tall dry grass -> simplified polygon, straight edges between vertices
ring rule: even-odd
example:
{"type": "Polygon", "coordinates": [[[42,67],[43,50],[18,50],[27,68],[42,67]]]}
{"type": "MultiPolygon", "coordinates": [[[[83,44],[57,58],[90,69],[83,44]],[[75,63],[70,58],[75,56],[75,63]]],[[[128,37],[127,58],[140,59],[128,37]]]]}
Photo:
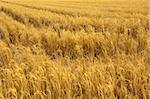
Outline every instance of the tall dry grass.
{"type": "MultiPolygon", "coordinates": [[[[110,1],[105,1],[101,2],[96,0],[92,2],[90,1],[66,1],[66,4],[70,4],[70,6],[79,7],[78,3],[82,5],[78,16],[70,15],[75,11],[72,7],[72,11],[67,10],[63,11],[59,9],[60,13],[50,7],[44,8],[45,2],[51,7],[53,3],[62,7],[65,5],[65,1],[57,2],[43,1],[37,1],[33,6],[28,2],[35,2],[34,0],[26,1],[14,1],[0,2],[0,98],[5,99],[72,99],[138,99],[150,99],[150,51],[148,42],[149,38],[148,32],[149,30],[149,22],[148,24],[149,17],[145,13],[147,9],[145,5],[139,6],[140,2],[136,2],[133,6],[138,5],[139,9],[132,7],[131,1],[126,4],[122,1],[113,1],[112,5],[120,7],[127,7],[125,12],[122,8],[122,13],[117,17],[119,13],[111,7],[110,1]],[[109,5],[110,7],[108,13],[100,13],[108,18],[93,15],[94,11],[87,14],[85,13],[83,8],[85,7],[89,8],[90,4],[98,4],[103,3],[103,6],[109,5]],[[40,8],[39,4],[43,5],[40,8]]],[[[145,4],[143,0],[141,4],[145,4]]],[[[98,9],[102,9],[100,6],[98,9]]]]}

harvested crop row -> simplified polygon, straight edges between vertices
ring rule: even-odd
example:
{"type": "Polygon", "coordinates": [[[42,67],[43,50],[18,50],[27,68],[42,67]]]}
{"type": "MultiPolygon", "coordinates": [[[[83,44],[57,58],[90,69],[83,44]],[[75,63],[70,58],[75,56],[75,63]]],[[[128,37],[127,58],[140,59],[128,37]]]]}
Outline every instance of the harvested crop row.
{"type": "Polygon", "coordinates": [[[144,28],[144,32],[148,30],[148,22],[146,17],[142,15],[140,16],[132,15],[131,18],[125,19],[127,18],[108,18],[92,19],[84,17],[75,17],[65,16],[57,14],[54,14],[46,11],[40,10],[31,9],[24,7],[7,4],[4,3],[1,10],[18,21],[25,24],[31,24],[36,27],[51,27],[54,31],[59,32],[63,31],[62,30],[74,32],[78,31],[93,32],[116,32],[118,33],[123,32],[123,33],[127,30],[134,30],[134,28],[144,28]],[[18,9],[21,9],[22,11],[21,13],[18,9]]]}
{"type": "Polygon", "coordinates": [[[119,3],[115,4],[115,3],[108,4],[108,2],[102,1],[98,3],[99,2],[94,3],[79,2],[75,2],[73,5],[72,2],[58,1],[60,2],[55,1],[49,2],[45,0],[45,2],[36,1],[33,5],[34,0],[29,1],[19,2],[14,2],[8,1],[8,3],[10,3],[25,6],[34,8],[38,9],[51,11],[57,13],[68,15],[75,16],[82,16],[95,17],[99,17],[110,14],[112,15],[114,12],[117,13],[122,16],[123,15],[127,13],[127,14],[138,13],[146,15],[148,13],[148,9],[146,5],[146,2],[141,2],[142,6],[137,5],[139,4],[136,2],[123,2],[123,1],[119,3]],[[131,4],[134,3],[136,6],[134,6],[134,5],[131,4]],[[139,6],[137,9],[136,5],[137,6],[139,6]],[[125,4],[128,3],[130,4],[125,4]],[[83,5],[81,4],[83,3],[83,5]]]}
{"type": "Polygon", "coordinates": [[[55,32],[49,32],[52,30],[41,29],[37,32],[35,29],[27,28],[24,25],[17,22],[8,17],[3,13],[0,15],[3,16],[0,20],[1,20],[1,39],[5,41],[10,44],[14,44],[16,45],[20,44],[24,46],[32,47],[34,45],[41,45],[41,49],[43,49],[46,53],[48,55],[53,58],[55,58],[59,56],[64,57],[68,56],[71,58],[75,59],[79,57],[99,57],[114,56],[120,53],[130,54],[145,53],[145,50],[149,48],[148,47],[147,40],[148,36],[146,32],[141,34],[139,33],[135,35],[127,34],[107,33],[109,32],[103,33],[87,33],[83,32],[73,33],[65,31],[61,32],[61,34],[59,34],[55,32]],[[12,25],[11,26],[11,27],[8,26],[12,25]]]}

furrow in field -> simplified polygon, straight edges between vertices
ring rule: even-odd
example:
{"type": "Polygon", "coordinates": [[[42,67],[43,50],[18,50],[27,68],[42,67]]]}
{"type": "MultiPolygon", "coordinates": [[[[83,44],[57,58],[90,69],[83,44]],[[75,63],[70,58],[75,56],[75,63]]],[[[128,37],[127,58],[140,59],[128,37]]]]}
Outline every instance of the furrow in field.
{"type": "Polygon", "coordinates": [[[51,13],[48,11],[47,11],[32,9],[16,5],[7,4],[3,3],[2,6],[2,11],[8,14],[14,18],[18,21],[24,24],[31,24],[36,27],[50,27],[55,31],[61,33],[62,31],[62,30],[74,32],[85,30],[83,31],[88,32],[106,32],[104,31],[111,32],[124,32],[130,28],[131,28],[132,30],[134,24],[141,24],[137,27],[139,27],[147,29],[147,19],[142,15],[137,17],[137,15],[131,15],[133,16],[128,15],[129,18],[118,18],[111,16],[113,17],[107,18],[99,18],[101,19],[96,18],[78,17],[65,16],[63,15],[51,13]],[[137,22],[136,22],[137,20],[141,20],[137,22]],[[132,23],[129,25],[127,24],[132,23]],[[22,12],[19,11],[22,10],[22,12]],[[132,27],[130,27],[131,25],[132,27]]]}
{"type": "MultiPolygon", "coordinates": [[[[73,33],[65,31],[60,34],[60,38],[57,34],[57,33],[44,30],[37,31],[32,28],[27,28],[26,26],[15,21],[3,13],[0,13],[0,27],[2,31],[1,39],[7,43],[10,44],[16,45],[20,44],[24,46],[32,48],[33,46],[37,44],[41,45],[41,47],[40,48],[44,50],[49,57],[54,58],[59,56],[66,57],[64,56],[69,56],[70,58],[87,57],[91,57],[89,56],[96,57],[105,57],[105,55],[113,56],[113,55],[117,54],[116,48],[117,49],[122,52],[129,54],[141,53],[143,50],[147,48],[146,41],[147,40],[141,41],[144,43],[141,43],[138,39],[142,40],[143,36],[139,36],[142,34],[139,33],[135,39],[135,35],[125,35],[127,34],[118,35],[115,33],[89,33],[90,34],[83,32],[73,33]],[[128,44],[137,44],[133,46],[128,46],[128,44]],[[118,43],[117,41],[123,41],[118,43]],[[78,50],[78,46],[80,49],[82,50],[78,50]],[[141,47],[144,48],[144,49],[139,48],[141,47]]],[[[143,31],[143,35],[146,36],[143,31]]]]}
{"type": "MultiPolygon", "coordinates": [[[[103,6],[105,7],[100,7],[100,8],[93,6],[95,7],[91,6],[87,7],[88,8],[83,8],[80,6],[76,9],[73,8],[68,6],[69,4],[67,5],[57,5],[57,3],[59,4],[58,2],[55,4],[51,3],[53,4],[43,4],[45,5],[41,4],[39,5],[35,3],[35,4],[30,5],[30,3],[21,3],[4,1],[2,2],[13,4],[22,6],[32,8],[32,9],[45,10],[49,11],[53,13],[61,14],[66,15],[77,17],[77,16],[80,17],[78,16],[93,17],[97,17],[101,18],[103,16],[109,15],[113,15],[114,11],[117,14],[121,15],[122,17],[124,14],[129,15],[127,14],[132,14],[134,10],[134,14],[136,11],[137,15],[138,13],[141,14],[145,14],[143,15],[147,14],[147,10],[143,10],[139,11],[141,9],[139,8],[132,8],[132,6],[123,8],[121,7],[118,8],[110,6],[107,7],[103,6]]],[[[77,7],[76,5],[73,6],[77,7]]]]}
{"type": "MultiPolygon", "coordinates": [[[[50,14],[45,13],[45,16],[40,14],[44,12],[41,11],[40,13],[38,10],[35,12],[37,14],[34,14],[34,10],[31,10],[31,13],[28,8],[22,9],[22,12],[18,11],[22,8],[20,7],[19,9],[17,6],[13,6],[9,7],[6,5],[2,5],[1,11],[5,12],[7,14],[12,17],[16,20],[24,24],[33,24],[33,26],[37,27],[41,27],[46,26],[51,27],[56,31],[63,30],[63,29],[71,31],[74,31],[81,30],[81,28],[86,28],[85,23],[82,23],[85,21],[79,21],[81,20],[83,19],[84,20],[88,22],[88,20],[88,19],[81,18],[81,19],[79,18],[75,19],[78,20],[78,21],[75,21],[80,23],[74,23],[74,18],[69,18],[69,15],[67,19],[64,15],[62,19],[62,16],[52,15],[54,14],[48,15],[50,14]],[[48,16],[48,17],[44,17],[46,16],[48,16]],[[49,18],[50,15],[50,20],[49,18]]],[[[88,23],[86,24],[89,25],[88,23]]]]}
{"type": "Polygon", "coordinates": [[[17,14],[9,9],[7,9],[4,7],[2,7],[1,10],[3,12],[10,17],[12,17],[12,18],[20,23],[27,25],[31,25],[35,26],[37,24],[34,24],[35,22],[34,23],[29,21],[27,23],[26,21],[24,17],[23,17],[19,14],[17,14]]]}
{"type": "Polygon", "coordinates": [[[0,39],[5,42],[5,43],[9,45],[11,44],[16,45],[20,44],[24,46],[31,46],[36,44],[40,42],[38,40],[39,38],[38,33],[34,28],[26,27],[24,24],[18,23],[19,22],[10,17],[5,14],[6,13],[0,12],[0,31],[1,31],[0,35],[0,39]]]}
{"type": "MultiPolygon", "coordinates": [[[[36,4],[34,5],[38,4],[45,5],[54,6],[56,7],[61,6],[66,8],[70,8],[71,9],[75,7],[76,9],[76,7],[80,9],[84,8],[88,9],[99,8],[97,9],[101,10],[101,8],[106,8],[104,9],[112,8],[116,9],[123,8],[122,10],[128,10],[134,8],[132,9],[138,8],[136,7],[140,4],[136,2],[134,2],[134,5],[132,4],[133,2],[121,2],[123,1],[111,3],[103,1],[99,2],[100,3],[95,3],[91,2],[84,4],[82,1],[78,4],[74,4],[74,2],[68,2],[62,1],[64,2],[57,1],[53,2],[55,1],[48,2],[48,1],[43,2],[37,1],[36,3],[35,1],[29,2],[21,2],[7,1],[10,2],[20,4],[25,3],[23,4],[28,4],[35,2],[34,4],[31,5],[33,5],[36,4]],[[128,3],[130,4],[125,4],[128,3]]],[[[141,2],[141,6],[137,7],[140,8],[137,10],[141,10],[143,8],[144,10],[146,6],[147,8],[146,3],[147,2],[141,2]]]]}
{"type": "Polygon", "coordinates": [[[24,4],[17,3],[5,1],[0,1],[2,2],[12,4],[21,6],[33,9],[42,10],[46,10],[51,12],[52,13],[65,15],[74,16],[72,13],[59,11],[54,9],[49,9],[41,7],[32,6],[24,4]]]}

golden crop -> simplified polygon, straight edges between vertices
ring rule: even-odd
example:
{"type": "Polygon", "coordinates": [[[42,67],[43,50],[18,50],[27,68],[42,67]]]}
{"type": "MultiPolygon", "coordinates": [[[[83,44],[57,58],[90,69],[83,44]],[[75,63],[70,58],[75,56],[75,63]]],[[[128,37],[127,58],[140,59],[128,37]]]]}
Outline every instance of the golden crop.
{"type": "Polygon", "coordinates": [[[150,99],[150,47],[149,20],[150,20],[148,4],[148,0],[0,0],[0,99],[150,99]]]}

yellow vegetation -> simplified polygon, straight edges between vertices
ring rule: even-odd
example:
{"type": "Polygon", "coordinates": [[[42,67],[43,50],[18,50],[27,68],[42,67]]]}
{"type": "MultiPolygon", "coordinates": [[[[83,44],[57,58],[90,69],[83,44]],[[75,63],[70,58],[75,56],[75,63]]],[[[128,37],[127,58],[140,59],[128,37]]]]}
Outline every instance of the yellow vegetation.
{"type": "Polygon", "coordinates": [[[150,51],[149,30],[148,1],[146,0],[71,0],[9,0],[0,1],[0,98],[5,99],[150,99],[150,51]]]}

